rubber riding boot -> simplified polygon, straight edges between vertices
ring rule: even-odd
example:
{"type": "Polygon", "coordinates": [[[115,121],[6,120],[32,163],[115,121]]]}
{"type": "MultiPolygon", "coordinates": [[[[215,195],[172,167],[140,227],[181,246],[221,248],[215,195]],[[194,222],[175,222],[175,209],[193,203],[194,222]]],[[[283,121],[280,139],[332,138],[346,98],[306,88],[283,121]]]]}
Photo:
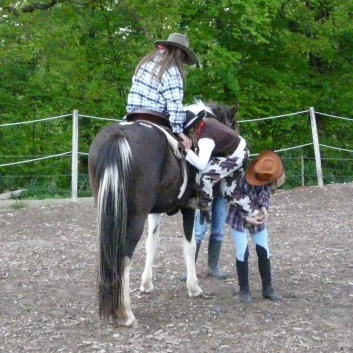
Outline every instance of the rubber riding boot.
{"type": "Polygon", "coordinates": [[[262,294],[263,298],[268,299],[274,301],[279,301],[283,299],[283,297],[276,292],[273,288],[272,286],[271,267],[270,259],[268,258],[267,257],[267,253],[265,249],[257,245],[256,249],[258,256],[258,266],[262,282],[262,294]]]}
{"type": "Polygon", "coordinates": [[[238,281],[240,289],[239,294],[239,298],[242,303],[249,303],[253,300],[252,299],[249,288],[248,273],[248,261],[242,261],[236,260],[236,268],[238,277],[238,281]]]}
{"type": "MultiPolygon", "coordinates": [[[[200,248],[201,244],[201,242],[196,242],[196,246],[195,259],[195,264],[196,264],[200,248]]],[[[180,281],[186,281],[187,279],[187,272],[185,272],[179,277],[180,281]]]]}
{"type": "Polygon", "coordinates": [[[220,272],[219,267],[219,261],[220,253],[222,245],[222,241],[212,240],[210,238],[208,246],[208,276],[211,276],[221,280],[227,279],[227,275],[224,274],[220,272]]]}

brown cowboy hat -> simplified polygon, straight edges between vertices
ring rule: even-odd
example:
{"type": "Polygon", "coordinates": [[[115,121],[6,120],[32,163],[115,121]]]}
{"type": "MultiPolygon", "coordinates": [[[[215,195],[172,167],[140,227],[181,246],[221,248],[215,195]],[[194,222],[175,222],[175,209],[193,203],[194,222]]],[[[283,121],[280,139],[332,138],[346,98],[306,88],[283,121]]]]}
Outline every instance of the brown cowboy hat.
{"type": "Polygon", "coordinates": [[[260,155],[251,162],[246,171],[245,177],[247,182],[251,185],[258,186],[264,185],[275,181],[281,177],[284,171],[283,163],[281,159],[275,152],[271,151],[263,151],[260,155]]]}
{"type": "Polygon", "coordinates": [[[186,55],[183,61],[184,63],[188,65],[192,65],[196,64],[197,60],[197,58],[195,54],[192,50],[189,49],[189,41],[187,37],[181,34],[177,33],[174,33],[170,34],[167,40],[159,40],[155,41],[155,47],[158,47],[158,45],[169,46],[173,46],[182,49],[186,55]]]}

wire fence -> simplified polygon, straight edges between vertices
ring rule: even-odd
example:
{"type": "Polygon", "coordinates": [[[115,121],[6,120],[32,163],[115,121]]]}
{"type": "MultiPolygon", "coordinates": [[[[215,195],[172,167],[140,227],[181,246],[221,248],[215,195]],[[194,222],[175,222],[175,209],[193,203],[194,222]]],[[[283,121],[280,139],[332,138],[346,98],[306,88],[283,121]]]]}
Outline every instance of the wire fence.
{"type": "MultiPolygon", "coordinates": [[[[89,151],[79,151],[79,119],[88,119],[111,122],[118,121],[118,119],[105,118],[80,114],[75,109],[72,114],[68,114],[52,117],[21,122],[9,123],[0,125],[0,129],[20,126],[70,118],[72,119],[72,141],[71,150],[49,155],[26,155],[28,156],[6,155],[0,156],[0,168],[8,167],[17,165],[30,163],[33,172],[25,175],[30,180],[28,185],[35,185],[39,178],[48,178],[55,190],[59,180],[70,179],[71,185],[69,193],[73,201],[76,201],[79,193],[88,188],[88,178],[87,173],[78,172],[79,157],[87,157],[89,151]],[[35,174],[35,162],[59,158],[66,158],[71,164],[71,173],[65,174],[41,175],[35,174]],[[8,162],[5,160],[16,158],[20,159],[13,162],[8,162]]],[[[307,183],[312,184],[315,179],[317,186],[321,186],[330,182],[331,175],[323,175],[321,165],[336,159],[339,163],[350,163],[353,158],[321,158],[321,149],[329,149],[353,154],[353,150],[325,144],[320,144],[316,124],[316,116],[319,115],[334,119],[338,119],[351,122],[353,119],[319,112],[315,112],[313,106],[307,110],[286,114],[255,119],[247,119],[239,121],[241,125],[249,123],[259,123],[263,121],[289,118],[294,116],[305,117],[310,116],[311,122],[311,140],[306,143],[275,150],[276,152],[280,153],[286,167],[286,176],[296,180],[296,186],[305,186],[307,183]],[[314,158],[304,157],[302,151],[307,148],[314,148],[314,158]],[[288,153],[295,151],[294,156],[288,153]],[[310,168],[306,166],[309,162],[310,168]],[[292,168],[287,168],[288,164],[292,168]]],[[[19,178],[20,175],[6,175],[7,180],[19,178]]],[[[347,181],[350,176],[341,175],[342,181],[347,181]]],[[[260,151],[251,154],[251,158],[257,155],[262,151],[260,151]]],[[[0,179],[3,177],[0,169],[0,179]]]]}

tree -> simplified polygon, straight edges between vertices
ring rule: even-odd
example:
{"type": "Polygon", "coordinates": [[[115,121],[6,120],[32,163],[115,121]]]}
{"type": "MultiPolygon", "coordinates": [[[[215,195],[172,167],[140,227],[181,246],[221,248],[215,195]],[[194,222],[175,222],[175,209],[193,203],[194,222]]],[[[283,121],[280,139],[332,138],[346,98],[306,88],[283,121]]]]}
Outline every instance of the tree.
{"type": "MultiPolygon", "coordinates": [[[[238,0],[198,0],[165,2],[161,0],[123,0],[117,1],[95,0],[26,0],[21,2],[2,0],[0,4],[0,73],[2,80],[0,91],[0,123],[22,121],[70,113],[75,108],[82,114],[120,119],[125,114],[126,98],[135,66],[143,56],[151,51],[155,40],[165,38],[172,32],[180,32],[187,35],[199,61],[197,67],[187,67],[185,103],[191,103],[195,97],[227,104],[240,103],[240,119],[248,119],[301,111],[313,106],[319,111],[344,116],[352,116],[353,74],[352,66],[353,48],[353,4],[336,0],[320,0],[305,2],[282,0],[250,0],[245,2],[238,0]]],[[[0,129],[0,155],[30,155],[34,153],[54,154],[68,150],[71,142],[70,124],[69,120],[52,124],[50,129],[37,126],[24,132],[15,129],[9,134],[0,129]]],[[[310,136],[308,119],[294,117],[289,119],[271,121],[255,124],[241,132],[247,139],[253,152],[307,143],[310,136]]],[[[320,140],[332,143],[344,141],[345,148],[352,148],[350,142],[351,128],[342,128],[339,122],[322,118],[319,122],[320,140]]],[[[80,123],[81,141],[80,150],[87,151],[93,137],[104,123],[83,119],[80,123]]],[[[64,173],[68,165],[64,163],[57,168],[64,173]]],[[[50,165],[43,167],[43,174],[50,170],[50,165]]],[[[26,167],[19,167],[19,172],[27,173],[26,167]]],[[[328,150],[325,154],[331,157],[336,153],[328,150]]],[[[1,173],[11,173],[8,168],[1,173]]]]}

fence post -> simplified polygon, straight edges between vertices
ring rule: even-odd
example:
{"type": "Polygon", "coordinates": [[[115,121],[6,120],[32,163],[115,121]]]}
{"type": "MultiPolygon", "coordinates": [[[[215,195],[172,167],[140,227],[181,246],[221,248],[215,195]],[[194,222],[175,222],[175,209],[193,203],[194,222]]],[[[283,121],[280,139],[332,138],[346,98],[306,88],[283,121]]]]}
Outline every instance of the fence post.
{"type": "Polygon", "coordinates": [[[72,131],[72,170],[71,191],[71,199],[73,202],[77,202],[78,179],[78,130],[79,132],[78,125],[78,110],[74,110],[73,112],[72,131]]]}
{"type": "Polygon", "coordinates": [[[310,106],[309,110],[311,123],[312,134],[314,147],[315,158],[316,164],[316,169],[318,182],[318,186],[321,187],[323,186],[323,177],[322,173],[321,160],[319,142],[318,138],[316,121],[314,108],[310,106]]]}
{"type": "Polygon", "coordinates": [[[304,161],[304,157],[302,154],[301,159],[301,174],[302,182],[302,186],[305,186],[305,172],[304,161]]]}

